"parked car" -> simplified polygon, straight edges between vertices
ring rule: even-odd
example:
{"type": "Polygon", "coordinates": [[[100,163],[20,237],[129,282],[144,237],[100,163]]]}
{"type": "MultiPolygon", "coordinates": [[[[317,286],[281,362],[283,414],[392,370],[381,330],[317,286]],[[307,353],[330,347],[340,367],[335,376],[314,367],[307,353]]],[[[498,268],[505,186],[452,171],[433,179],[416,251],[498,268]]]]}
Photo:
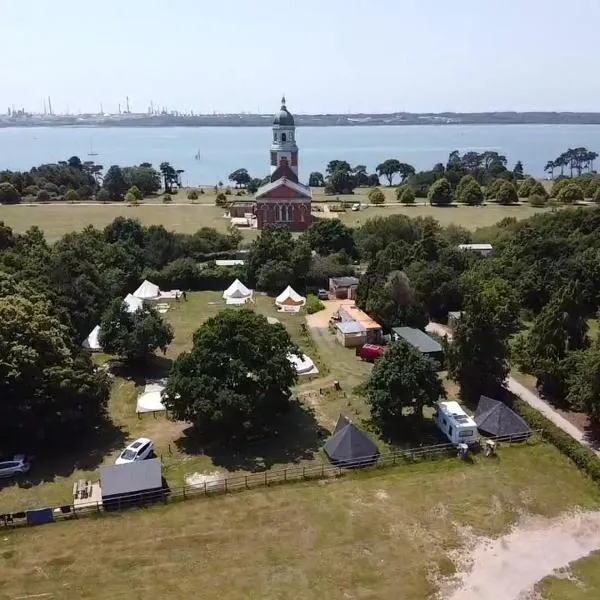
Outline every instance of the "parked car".
{"type": "Polygon", "coordinates": [[[11,459],[0,459],[0,477],[9,477],[29,472],[31,466],[28,458],[24,455],[16,455],[11,459]]]}
{"type": "Polygon", "coordinates": [[[354,203],[351,208],[352,211],[360,211],[361,209],[361,204],[359,203],[354,203]]]}
{"type": "Polygon", "coordinates": [[[329,298],[329,293],[327,290],[323,289],[319,289],[317,293],[317,298],[320,300],[328,300],[329,298]]]}
{"type": "Polygon", "coordinates": [[[133,462],[137,460],[143,460],[152,457],[154,453],[154,444],[149,438],[139,438],[127,446],[115,461],[115,464],[124,464],[133,462]]]}
{"type": "Polygon", "coordinates": [[[373,362],[384,355],[385,349],[383,346],[372,344],[365,344],[357,349],[356,354],[363,360],[369,362],[373,362]]]}

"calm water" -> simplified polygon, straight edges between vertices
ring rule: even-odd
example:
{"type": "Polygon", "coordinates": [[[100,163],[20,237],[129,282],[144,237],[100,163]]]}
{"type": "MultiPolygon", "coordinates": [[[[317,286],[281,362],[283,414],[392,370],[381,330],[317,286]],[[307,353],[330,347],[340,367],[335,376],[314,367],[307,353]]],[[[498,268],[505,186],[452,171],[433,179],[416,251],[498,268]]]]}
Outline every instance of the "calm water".
{"type": "MultiPolygon", "coordinates": [[[[129,165],[150,162],[156,166],[163,161],[169,161],[177,168],[186,169],[182,179],[186,185],[213,184],[219,180],[226,181],[228,174],[237,168],[245,167],[253,176],[262,177],[269,172],[270,128],[173,127],[167,128],[20,128],[0,129],[0,169],[27,169],[43,162],[55,162],[76,154],[84,160],[92,159],[106,168],[112,164],[129,165]],[[88,157],[91,148],[99,155],[88,157]],[[193,158],[199,150],[201,157],[199,161],[193,158]]],[[[328,160],[342,159],[354,164],[366,164],[370,172],[383,160],[394,157],[414,165],[418,170],[430,168],[437,162],[445,162],[449,153],[457,148],[460,152],[494,150],[506,155],[511,166],[518,160],[523,160],[526,171],[542,177],[544,165],[569,147],[583,146],[600,152],[600,126],[586,125],[490,125],[486,126],[318,127],[298,127],[297,138],[300,149],[301,179],[306,180],[311,171],[324,171],[328,160]]]]}

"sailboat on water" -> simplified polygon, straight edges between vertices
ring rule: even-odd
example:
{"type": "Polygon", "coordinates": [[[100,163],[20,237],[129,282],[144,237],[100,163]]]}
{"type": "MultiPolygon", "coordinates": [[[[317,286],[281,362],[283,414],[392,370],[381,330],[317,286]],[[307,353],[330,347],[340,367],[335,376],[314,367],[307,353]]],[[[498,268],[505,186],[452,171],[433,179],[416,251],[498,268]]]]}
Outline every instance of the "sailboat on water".
{"type": "Polygon", "coordinates": [[[90,153],[89,151],[88,156],[98,156],[98,153],[94,151],[92,142],[90,142],[90,153]]]}
{"type": "Polygon", "coordinates": [[[200,160],[200,150],[198,150],[195,155],[195,159],[198,160],[200,160]]]}

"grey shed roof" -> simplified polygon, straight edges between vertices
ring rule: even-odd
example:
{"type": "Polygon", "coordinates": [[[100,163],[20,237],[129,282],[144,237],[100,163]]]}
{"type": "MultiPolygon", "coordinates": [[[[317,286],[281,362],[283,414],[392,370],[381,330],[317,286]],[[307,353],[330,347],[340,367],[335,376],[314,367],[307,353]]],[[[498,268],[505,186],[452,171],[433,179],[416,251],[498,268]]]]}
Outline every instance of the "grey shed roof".
{"type": "Polygon", "coordinates": [[[344,334],[354,334],[366,332],[365,328],[360,322],[356,321],[347,321],[343,322],[338,322],[336,325],[337,329],[344,334]]]}
{"type": "Polygon", "coordinates": [[[358,285],[359,281],[357,277],[339,277],[337,278],[331,278],[331,282],[336,286],[341,287],[348,287],[358,285]]]}
{"type": "Polygon", "coordinates": [[[527,435],[531,432],[527,423],[518,415],[502,402],[496,400],[482,395],[479,401],[475,414],[475,421],[478,427],[483,432],[495,436],[527,435]]]}
{"type": "Polygon", "coordinates": [[[463,315],[463,311],[449,311],[448,314],[448,316],[456,319],[460,319],[462,316],[463,315]]]}
{"type": "Polygon", "coordinates": [[[371,463],[380,453],[373,441],[362,431],[350,422],[347,418],[340,415],[335,432],[325,445],[324,449],[326,454],[332,462],[341,466],[358,466],[371,463]]]}
{"type": "Polygon", "coordinates": [[[100,472],[100,481],[101,493],[103,498],[116,495],[157,489],[162,487],[161,464],[158,458],[141,460],[125,464],[119,465],[110,465],[101,467],[100,472]]]}
{"type": "Polygon", "coordinates": [[[406,327],[396,327],[391,329],[397,336],[403,339],[423,353],[433,353],[442,351],[441,345],[435,340],[422,331],[418,329],[406,327]]]}

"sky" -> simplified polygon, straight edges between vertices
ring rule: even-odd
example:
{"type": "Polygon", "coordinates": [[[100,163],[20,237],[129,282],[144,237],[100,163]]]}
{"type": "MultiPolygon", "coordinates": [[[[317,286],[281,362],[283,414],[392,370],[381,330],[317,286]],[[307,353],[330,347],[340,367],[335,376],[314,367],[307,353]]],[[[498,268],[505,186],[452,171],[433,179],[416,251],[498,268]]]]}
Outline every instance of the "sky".
{"type": "Polygon", "coordinates": [[[2,31],[0,38],[0,113],[12,105],[41,113],[44,97],[51,96],[54,112],[100,112],[115,112],[128,95],[133,112],[146,112],[152,100],[155,105],[185,112],[275,112],[283,92],[294,113],[370,112],[515,111],[541,110],[600,111],[600,53],[597,46],[600,0],[335,0],[0,0],[2,31]]]}

